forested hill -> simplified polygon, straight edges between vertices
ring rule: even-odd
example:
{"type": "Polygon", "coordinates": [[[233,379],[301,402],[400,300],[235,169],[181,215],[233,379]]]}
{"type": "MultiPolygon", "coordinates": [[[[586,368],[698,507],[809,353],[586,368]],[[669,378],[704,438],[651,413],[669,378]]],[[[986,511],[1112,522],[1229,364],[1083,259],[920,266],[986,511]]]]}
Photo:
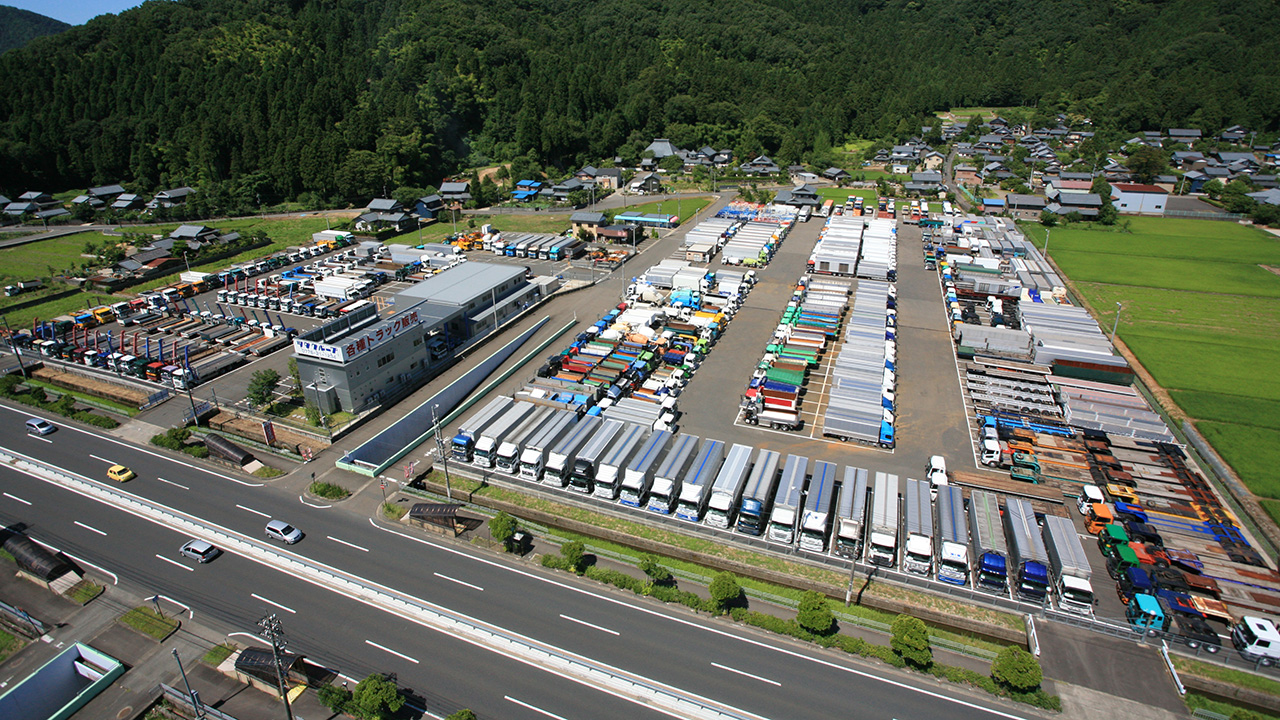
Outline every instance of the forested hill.
{"type": "Polygon", "coordinates": [[[34,38],[59,33],[71,27],[67,23],[26,10],[0,4],[0,53],[21,47],[34,38]]]}
{"type": "Polygon", "coordinates": [[[1212,131],[1233,123],[1273,131],[1280,120],[1280,3],[1268,0],[737,0],[164,0],[91,22],[0,56],[0,190],[58,189],[126,179],[143,188],[203,183],[267,199],[365,197],[396,187],[433,185],[460,165],[524,156],[558,168],[640,149],[654,136],[670,137],[679,146],[729,146],[744,156],[765,150],[782,162],[799,158],[808,148],[854,137],[889,137],[919,125],[921,114],[951,106],[1024,105],[1080,113],[1104,128],[1134,129],[1192,125],[1212,131]]]}

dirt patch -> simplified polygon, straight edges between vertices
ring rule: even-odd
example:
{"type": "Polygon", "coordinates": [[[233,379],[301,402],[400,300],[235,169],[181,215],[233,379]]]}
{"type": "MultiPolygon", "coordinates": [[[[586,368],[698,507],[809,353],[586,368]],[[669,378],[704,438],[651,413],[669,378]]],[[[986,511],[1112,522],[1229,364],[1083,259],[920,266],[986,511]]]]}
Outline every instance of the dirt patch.
{"type": "Polygon", "coordinates": [[[31,371],[33,377],[56,386],[73,390],[133,407],[139,407],[147,400],[148,393],[123,386],[100,381],[80,375],[61,371],[55,368],[44,367],[31,371]]]}
{"type": "Polygon", "coordinates": [[[510,163],[480,170],[477,174],[478,179],[482,181],[486,178],[489,178],[497,184],[496,174],[500,168],[504,168],[510,169],[510,163]]]}
{"type": "Polygon", "coordinates": [[[1264,265],[1260,265],[1260,267],[1276,275],[1280,275],[1280,267],[1274,266],[1264,265]]]}
{"type": "MultiPolygon", "coordinates": [[[[233,413],[221,411],[209,419],[208,424],[211,429],[252,440],[259,443],[265,443],[261,422],[253,418],[238,417],[233,413]]],[[[292,432],[286,426],[275,422],[274,427],[276,441],[272,446],[301,454],[302,447],[309,448],[312,453],[318,453],[329,447],[323,441],[292,432]]]]}

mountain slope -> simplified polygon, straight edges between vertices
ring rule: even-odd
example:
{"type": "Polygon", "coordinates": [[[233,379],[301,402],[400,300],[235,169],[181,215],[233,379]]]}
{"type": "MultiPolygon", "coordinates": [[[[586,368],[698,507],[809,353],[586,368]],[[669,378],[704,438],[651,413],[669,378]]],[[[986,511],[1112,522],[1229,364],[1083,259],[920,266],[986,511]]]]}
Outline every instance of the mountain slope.
{"type": "Polygon", "coordinates": [[[26,10],[0,4],[0,53],[16,48],[22,47],[35,38],[59,33],[73,27],[67,23],[26,10]]]}

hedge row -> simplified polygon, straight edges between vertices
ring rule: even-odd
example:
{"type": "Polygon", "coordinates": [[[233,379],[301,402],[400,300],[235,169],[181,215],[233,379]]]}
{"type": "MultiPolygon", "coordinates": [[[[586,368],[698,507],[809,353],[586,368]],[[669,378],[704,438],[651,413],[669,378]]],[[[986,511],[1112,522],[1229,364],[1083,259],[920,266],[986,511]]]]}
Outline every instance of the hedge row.
{"type": "Polygon", "coordinates": [[[190,445],[185,442],[191,435],[191,430],[185,428],[171,428],[164,433],[153,436],[150,440],[151,444],[187,454],[197,458],[208,458],[209,450],[204,445],[190,445]]]}
{"type": "Polygon", "coordinates": [[[40,408],[87,424],[106,429],[113,429],[119,426],[119,422],[110,417],[97,414],[87,410],[74,409],[75,397],[69,393],[63,393],[57,400],[49,401],[44,389],[38,386],[34,386],[24,392],[17,392],[16,387],[21,381],[19,377],[6,375],[0,382],[0,396],[26,405],[40,408]]]}

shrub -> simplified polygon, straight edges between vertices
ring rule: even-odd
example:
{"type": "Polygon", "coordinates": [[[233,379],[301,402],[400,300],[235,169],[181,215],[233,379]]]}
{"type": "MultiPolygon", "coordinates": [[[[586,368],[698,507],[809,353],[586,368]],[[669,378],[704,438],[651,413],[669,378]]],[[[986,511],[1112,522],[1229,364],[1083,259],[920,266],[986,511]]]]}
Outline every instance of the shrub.
{"type": "Polygon", "coordinates": [[[807,591],[803,596],[798,608],[797,621],[801,627],[816,635],[828,635],[834,630],[835,618],[824,596],[815,591],[807,591]]]}
{"type": "Polygon", "coordinates": [[[396,684],[377,674],[371,674],[357,684],[351,695],[351,700],[345,711],[366,720],[380,720],[391,717],[404,705],[405,699],[400,695],[396,684]]]}
{"type": "Polygon", "coordinates": [[[575,540],[564,543],[561,547],[561,555],[566,563],[565,567],[581,575],[585,552],[585,545],[580,541],[575,540]]]}
{"type": "Polygon", "coordinates": [[[1028,693],[1038,688],[1043,678],[1039,663],[1033,655],[1020,647],[1010,645],[1001,650],[991,665],[991,676],[999,684],[1017,693],[1028,693]]]}
{"type": "Polygon", "coordinates": [[[545,567],[556,569],[568,569],[567,564],[562,557],[554,555],[546,554],[541,556],[540,562],[545,567]]]}
{"type": "Polygon", "coordinates": [[[351,692],[345,689],[337,687],[331,684],[327,684],[319,688],[317,695],[321,704],[337,713],[344,713],[351,699],[351,692]]]}
{"type": "Polygon", "coordinates": [[[673,578],[672,572],[659,563],[659,559],[655,556],[651,554],[643,554],[638,567],[642,571],[655,583],[660,584],[667,584],[671,582],[673,578]]]}
{"type": "Polygon", "coordinates": [[[494,540],[503,544],[504,548],[509,550],[509,544],[517,529],[516,519],[504,511],[501,511],[489,521],[489,531],[491,536],[494,540]]]}
{"type": "Polygon", "coordinates": [[[924,623],[917,618],[903,614],[896,617],[891,626],[891,647],[896,652],[907,662],[919,668],[927,668],[932,662],[932,652],[929,642],[927,629],[924,623]]]}
{"type": "Polygon", "coordinates": [[[721,572],[714,577],[708,588],[711,597],[711,601],[715,604],[716,610],[721,611],[730,604],[735,602],[740,598],[742,590],[735,576],[731,573],[721,572]]]}
{"type": "Polygon", "coordinates": [[[309,491],[313,494],[326,499],[335,500],[343,499],[351,494],[348,490],[338,485],[321,481],[315,481],[310,484],[309,491]]]}
{"type": "Polygon", "coordinates": [[[471,709],[462,709],[448,716],[445,720],[477,720],[477,716],[471,709]]]}
{"type": "Polygon", "coordinates": [[[119,422],[112,418],[87,411],[79,411],[70,417],[74,419],[87,424],[106,429],[113,429],[119,426],[119,422]]]}

